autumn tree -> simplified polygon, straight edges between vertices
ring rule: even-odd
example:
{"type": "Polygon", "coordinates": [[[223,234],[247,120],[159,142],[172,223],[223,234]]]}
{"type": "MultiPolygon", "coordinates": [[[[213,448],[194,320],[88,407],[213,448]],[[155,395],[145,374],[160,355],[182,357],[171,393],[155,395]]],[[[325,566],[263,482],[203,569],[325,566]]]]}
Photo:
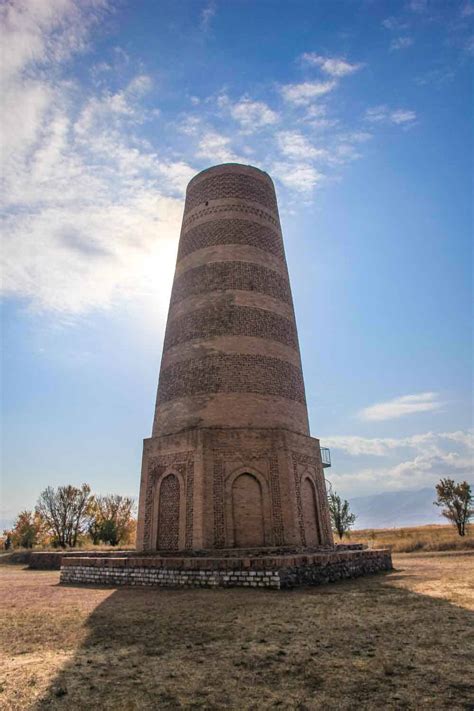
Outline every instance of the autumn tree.
{"type": "Polygon", "coordinates": [[[44,527],[44,523],[40,515],[34,511],[24,510],[18,514],[13,527],[10,533],[10,538],[12,545],[16,547],[31,548],[38,544],[41,533],[44,527]]]}
{"type": "Polygon", "coordinates": [[[114,546],[120,543],[128,542],[133,533],[134,523],[133,514],[135,507],[135,502],[133,498],[110,494],[108,495],[95,497],[90,506],[89,513],[90,518],[88,531],[92,539],[95,544],[100,541],[114,546]]]}
{"type": "Polygon", "coordinates": [[[471,519],[474,515],[473,500],[471,486],[465,481],[456,484],[452,478],[440,479],[440,483],[436,485],[437,500],[434,502],[436,506],[443,507],[441,514],[455,525],[460,536],[464,536],[466,532],[466,527],[471,519]]]}
{"type": "Polygon", "coordinates": [[[48,530],[52,537],[55,544],[63,548],[76,546],[79,535],[84,532],[88,521],[88,512],[92,498],[90,492],[90,487],[84,483],[80,489],[71,485],[61,486],[56,489],[48,487],[41,493],[36,506],[36,513],[42,517],[48,530]]]}
{"type": "Polygon", "coordinates": [[[349,509],[349,504],[347,500],[342,500],[340,496],[334,491],[331,490],[328,497],[328,501],[332,525],[333,529],[338,533],[340,540],[348,532],[354,523],[356,518],[355,514],[351,513],[349,509]]]}

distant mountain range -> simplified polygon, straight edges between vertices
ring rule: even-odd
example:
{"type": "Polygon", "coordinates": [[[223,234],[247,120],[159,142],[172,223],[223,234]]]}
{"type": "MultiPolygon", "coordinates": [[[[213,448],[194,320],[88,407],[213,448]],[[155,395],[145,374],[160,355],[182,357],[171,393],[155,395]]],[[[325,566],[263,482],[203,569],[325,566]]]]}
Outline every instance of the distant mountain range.
{"type": "Polygon", "coordinates": [[[433,488],[425,488],[418,490],[405,490],[394,492],[387,492],[368,496],[349,498],[350,509],[357,517],[354,529],[379,528],[386,528],[423,525],[436,523],[440,524],[448,522],[440,514],[440,509],[433,504],[435,493],[433,488]]]}

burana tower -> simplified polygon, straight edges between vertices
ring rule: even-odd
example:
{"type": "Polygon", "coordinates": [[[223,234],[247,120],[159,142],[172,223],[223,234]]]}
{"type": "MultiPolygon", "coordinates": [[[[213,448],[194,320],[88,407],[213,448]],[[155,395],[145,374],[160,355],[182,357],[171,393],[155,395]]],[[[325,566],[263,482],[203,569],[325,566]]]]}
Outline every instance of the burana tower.
{"type": "Polygon", "coordinates": [[[191,180],[188,187],[162,357],[152,437],[144,440],[136,552],[125,551],[61,558],[61,582],[124,585],[224,587],[238,586],[280,588],[311,585],[392,569],[389,550],[363,550],[362,544],[333,545],[323,470],[329,463],[328,454],[310,434],[295,318],[274,187],[269,175],[251,166],[226,164],[207,169],[191,180]]]}
{"type": "Polygon", "coordinates": [[[323,471],[324,465],[318,440],[310,436],[296,324],[274,186],[268,174],[248,165],[225,164],[202,171],[188,185],[162,358],[152,436],[144,442],[139,511],[138,550],[179,551],[292,547],[316,548],[333,546],[323,471]]]}

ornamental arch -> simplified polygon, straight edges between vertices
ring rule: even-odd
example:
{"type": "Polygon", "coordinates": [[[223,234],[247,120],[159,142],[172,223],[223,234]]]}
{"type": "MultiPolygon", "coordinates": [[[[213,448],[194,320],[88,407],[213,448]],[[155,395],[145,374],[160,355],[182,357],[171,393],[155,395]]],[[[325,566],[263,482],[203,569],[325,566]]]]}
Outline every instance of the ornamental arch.
{"type": "Polygon", "coordinates": [[[268,484],[265,477],[253,468],[241,468],[231,473],[226,482],[225,492],[226,508],[226,543],[227,547],[248,548],[259,547],[272,544],[271,515],[268,484]]]}

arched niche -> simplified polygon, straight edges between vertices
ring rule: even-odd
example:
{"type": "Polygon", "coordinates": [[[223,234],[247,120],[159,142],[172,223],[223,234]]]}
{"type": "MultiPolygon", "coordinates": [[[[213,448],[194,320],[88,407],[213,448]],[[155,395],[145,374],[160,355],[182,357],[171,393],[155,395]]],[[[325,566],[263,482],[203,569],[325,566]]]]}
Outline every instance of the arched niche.
{"type": "Polygon", "coordinates": [[[231,474],[227,480],[225,496],[226,500],[226,545],[230,547],[247,548],[252,548],[271,545],[271,516],[268,485],[264,477],[258,472],[246,468],[242,468],[231,474]]]}
{"type": "Polygon", "coordinates": [[[305,537],[306,546],[313,546],[320,545],[322,540],[321,535],[319,516],[318,511],[316,490],[313,482],[309,476],[305,476],[302,481],[301,490],[302,508],[305,537]]]}
{"type": "Polygon", "coordinates": [[[184,548],[185,538],[185,483],[182,476],[173,471],[165,471],[155,484],[154,501],[153,541],[157,550],[180,550],[184,548]]]}

